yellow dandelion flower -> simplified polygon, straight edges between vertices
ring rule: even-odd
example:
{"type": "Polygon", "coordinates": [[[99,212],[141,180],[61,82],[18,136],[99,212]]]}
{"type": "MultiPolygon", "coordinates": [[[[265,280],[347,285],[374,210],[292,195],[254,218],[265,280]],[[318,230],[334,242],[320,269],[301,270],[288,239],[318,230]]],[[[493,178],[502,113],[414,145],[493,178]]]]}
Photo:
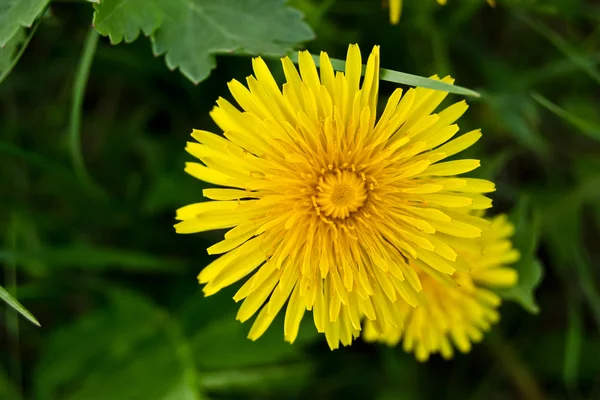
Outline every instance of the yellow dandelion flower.
{"type": "MultiPolygon", "coordinates": [[[[390,18],[390,23],[395,25],[399,23],[402,10],[402,4],[403,0],[389,0],[390,18]]],[[[495,0],[485,0],[492,8],[496,6],[495,0]]],[[[441,5],[445,5],[448,0],[436,0],[441,5]]]]}
{"type": "MultiPolygon", "coordinates": [[[[288,57],[281,59],[286,80],[281,90],[262,58],[253,59],[254,76],[247,77],[247,87],[234,79],[228,86],[239,107],[220,97],[210,115],[224,133],[224,137],[197,129],[191,135],[198,142],[188,143],[186,150],[203,163],[188,163],[185,170],[196,178],[221,187],[205,189],[203,195],[212,201],[189,205],[177,210],[177,233],[190,233],[229,228],[222,241],[208,248],[209,254],[223,254],[201,271],[198,277],[206,296],[251,275],[234,297],[237,302],[243,300],[237,318],[243,322],[257,314],[248,337],[254,340],[261,336],[285,304],[284,339],[293,343],[305,311],[311,311],[317,331],[324,333],[331,348],[350,344],[361,330],[361,316],[402,327],[402,319],[394,311],[394,303],[401,299],[415,307],[423,301],[421,281],[407,261],[417,259],[436,273],[450,275],[462,267],[455,262],[457,254],[446,240],[453,237],[478,237],[487,221],[466,214],[465,210],[489,208],[492,201],[481,194],[495,189],[493,183],[484,180],[453,177],[479,167],[479,160],[445,160],[476,142],[482,134],[477,129],[452,140],[460,128],[454,123],[468,108],[463,100],[438,113],[433,113],[448,93],[422,88],[393,91],[382,114],[377,117],[379,78],[379,46],[369,56],[361,86],[362,61],[359,46],[350,44],[344,72],[334,72],[327,53],[320,54],[320,73],[308,51],[299,52],[299,72],[288,57]]],[[[453,83],[449,76],[442,81],[453,83]]]]}
{"type": "Polygon", "coordinates": [[[517,283],[517,271],[507,266],[518,260],[519,254],[509,239],[515,229],[503,214],[493,219],[489,228],[483,232],[482,237],[474,240],[464,240],[462,244],[455,243],[458,250],[458,262],[465,263],[470,272],[458,271],[451,277],[425,273],[430,268],[417,261],[411,262],[420,278],[427,303],[414,308],[403,302],[396,302],[396,312],[403,317],[404,329],[400,329],[389,324],[381,324],[370,320],[365,328],[364,337],[367,341],[380,341],[394,346],[402,339],[404,349],[408,352],[413,352],[419,361],[426,361],[431,354],[439,353],[445,358],[451,358],[454,353],[452,343],[462,352],[470,351],[472,343],[480,342],[484,334],[499,318],[498,308],[501,302],[501,298],[487,287],[511,287],[517,283]]]}

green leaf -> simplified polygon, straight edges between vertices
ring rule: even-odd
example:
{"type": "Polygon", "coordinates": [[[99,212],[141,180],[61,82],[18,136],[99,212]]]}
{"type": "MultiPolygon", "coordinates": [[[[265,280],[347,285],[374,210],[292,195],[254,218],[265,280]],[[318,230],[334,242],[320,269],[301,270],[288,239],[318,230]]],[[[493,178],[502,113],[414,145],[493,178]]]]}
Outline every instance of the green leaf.
{"type": "Polygon", "coordinates": [[[167,66],[172,70],[179,68],[183,75],[196,84],[205,79],[216,65],[215,54],[243,54],[273,56],[282,56],[300,43],[314,38],[314,34],[310,27],[302,20],[302,13],[286,5],[286,0],[232,0],[228,1],[198,0],[104,0],[95,6],[94,23],[99,33],[110,37],[111,43],[132,42],[139,36],[140,31],[147,35],[152,35],[153,50],[156,55],[165,55],[167,66]]]}
{"type": "MultiPolygon", "coordinates": [[[[476,97],[480,97],[479,93],[470,89],[450,84],[437,80],[420,76],[405,73],[388,69],[380,68],[380,80],[417,87],[422,87],[457,94],[476,97]]],[[[345,71],[345,61],[331,58],[330,59],[333,69],[337,71],[345,71]]],[[[290,59],[296,63],[298,62],[298,56],[296,52],[289,54],[290,59]]],[[[320,57],[316,55],[311,55],[317,67],[320,66],[320,57]]],[[[366,69],[366,65],[363,65],[362,72],[363,76],[366,69]]]]}
{"type": "Polygon", "coordinates": [[[231,53],[272,56],[283,56],[299,43],[312,39],[315,35],[308,25],[302,21],[302,14],[296,10],[285,5],[285,0],[234,0],[226,1],[200,0],[173,0],[160,3],[163,14],[163,24],[153,36],[153,48],[156,55],[165,54],[167,66],[171,69],[179,68],[182,73],[195,84],[207,77],[216,64],[215,54],[231,53]]]}
{"type": "Polygon", "coordinates": [[[539,241],[540,231],[540,223],[538,214],[534,212],[529,197],[523,196],[511,214],[510,218],[515,225],[516,230],[513,239],[513,245],[521,252],[521,258],[514,266],[520,276],[517,285],[508,289],[497,290],[504,299],[515,301],[528,311],[535,314],[539,313],[539,307],[536,302],[534,296],[534,292],[543,277],[543,265],[537,257],[536,253],[539,241]]]}
{"type": "Polygon", "coordinates": [[[88,314],[74,323],[52,333],[44,347],[45,351],[36,371],[35,388],[39,398],[59,398],[65,400],[88,400],[171,399],[196,400],[200,398],[199,385],[189,375],[196,375],[192,364],[182,360],[180,348],[187,345],[177,328],[172,326],[178,322],[144,296],[124,290],[111,290],[108,306],[88,314]]]}
{"type": "Polygon", "coordinates": [[[151,35],[160,25],[162,21],[162,13],[153,0],[104,0],[94,5],[95,12],[93,20],[95,28],[104,36],[109,36],[111,43],[117,44],[124,40],[127,43],[133,42],[139,35],[141,30],[147,36],[151,35]]]}
{"type": "Polygon", "coordinates": [[[569,112],[550,101],[539,93],[533,92],[530,96],[541,105],[559,117],[577,128],[593,140],[600,141],[600,126],[599,126],[593,122],[586,120],[569,112]]]}
{"type": "Polygon", "coordinates": [[[40,15],[50,0],[0,0],[0,47],[4,47],[14,36],[21,27],[31,27],[36,18],[40,15]]]}
{"type": "Polygon", "coordinates": [[[35,325],[40,326],[40,325],[36,318],[24,307],[0,285],[0,298],[10,306],[17,311],[35,325]]]}

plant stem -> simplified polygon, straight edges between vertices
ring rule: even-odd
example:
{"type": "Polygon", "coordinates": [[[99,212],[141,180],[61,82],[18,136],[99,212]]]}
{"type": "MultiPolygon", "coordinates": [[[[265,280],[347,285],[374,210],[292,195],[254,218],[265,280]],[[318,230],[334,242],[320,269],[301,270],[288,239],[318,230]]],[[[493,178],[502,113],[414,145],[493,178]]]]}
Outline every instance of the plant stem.
{"type": "Polygon", "coordinates": [[[69,124],[69,145],[74,171],[77,177],[84,187],[89,190],[99,197],[106,198],[106,193],[97,184],[89,174],[86,168],[81,147],[81,124],[83,101],[91,67],[96,50],[99,38],[99,34],[91,27],[84,45],[83,53],[78,66],[73,87],[73,96],[69,124]]]}

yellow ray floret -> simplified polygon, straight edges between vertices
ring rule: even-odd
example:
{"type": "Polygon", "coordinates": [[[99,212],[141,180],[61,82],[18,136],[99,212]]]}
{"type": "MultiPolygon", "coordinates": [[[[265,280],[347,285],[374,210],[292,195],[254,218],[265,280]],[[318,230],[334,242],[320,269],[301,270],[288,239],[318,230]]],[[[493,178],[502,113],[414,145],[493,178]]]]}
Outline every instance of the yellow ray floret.
{"type": "Polygon", "coordinates": [[[402,316],[403,330],[389,324],[382,324],[375,321],[368,321],[363,337],[369,341],[381,341],[393,346],[402,341],[405,351],[414,352],[417,360],[426,361],[432,353],[440,353],[445,359],[453,356],[453,346],[462,352],[468,352],[471,348],[471,343],[479,342],[484,334],[499,318],[498,308],[501,302],[501,298],[488,287],[511,287],[517,283],[517,272],[508,266],[518,260],[520,254],[512,246],[510,239],[514,228],[507,220],[505,215],[493,219],[490,226],[478,240],[464,243],[458,251],[458,261],[465,265],[469,272],[456,272],[451,278],[429,271],[429,267],[417,260],[410,264],[418,271],[427,300],[425,304],[414,307],[402,302],[396,303],[396,313],[402,316]]]}
{"type": "MultiPolygon", "coordinates": [[[[486,220],[467,214],[468,210],[489,208],[492,201],[483,194],[494,190],[493,182],[456,176],[479,167],[479,160],[446,160],[476,142],[482,134],[477,130],[457,136],[459,129],[455,122],[468,109],[464,100],[433,113],[448,93],[421,88],[394,91],[381,115],[377,115],[379,79],[379,46],[371,51],[361,84],[362,59],[358,45],[350,45],[344,72],[334,72],[327,53],[321,53],[319,72],[309,52],[300,52],[298,70],[287,56],[281,60],[286,81],[281,89],[260,57],[253,60],[254,75],[247,78],[245,85],[233,79],[228,85],[237,106],[220,97],[210,115],[223,132],[223,136],[196,129],[186,150],[201,162],[187,164],[186,172],[217,187],[203,191],[209,200],[178,209],[176,231],[183,234],[228,228],[223,240],[208,248],[209,254],[220,254],[198,277],[206,296],[246,278],[234,299],[242,302],[238,315],[240,322],[256,316],[248,337],[258,339],[285,305],[284,338],[293,343],[305,312],[311,310],[317,330],[324,333],[331,348],[350,344],[360,333],[362,316],[400,328],[404,320],[394,310],[400,300],[414,307],[426,301],[421,280],[411,263],[416,259],[434,274],[448,276],[467,268],[456,262],[458,251],[451,242],[476,238],[490,225],[486,220]]],[[[442,81],[453,83],[449,76],[442,81]]]]}

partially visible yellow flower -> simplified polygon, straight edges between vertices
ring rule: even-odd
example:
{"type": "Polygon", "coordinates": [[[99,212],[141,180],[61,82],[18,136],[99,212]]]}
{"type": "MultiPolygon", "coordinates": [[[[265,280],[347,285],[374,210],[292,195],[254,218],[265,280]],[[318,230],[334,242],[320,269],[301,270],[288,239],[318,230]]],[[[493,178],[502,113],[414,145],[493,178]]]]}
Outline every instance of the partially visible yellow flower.
{"type": "MultiPolygon", "coordinates": [[[[195,129],[186,150],[203,163],[188,163],[185,170],[194,177],[221,187],[204,189],[204,196],[213,201],[192,204],[177,210],[177,233],[190,233],[229,228],[223,240],[207,249],[210,254],[222,254],[197,276],[207,296],[250,275],[233,298],[242,302],[237,318],[243,322],[257,314],[248,338],[259,339],[286,303],[284,339],[293,343],[305,311],[311,311],[317,331],[324,333],[331,348],[350,344],[361,331],[361,316],[400,328],[403,318],[393,311],[398,303],[421,304],[426,298],[417,272],[409,263],[416,260],[433,274],[448,277],[465,267],[456,262],[458,250],[451,243],[456,238],[477,238],[489,224],[483,219],[466,214],[470,210],[491,208],[491,200],[482,194],[496,190],[492,182],[456,176],[479,167],[479,160],[446,160],[478,141],[482,134],[478,129],[454,138],[460,128],[454,123],[468,108],[463,100],[437,113],[433,113],[448,93],[422,88],[394,91],[382,113],[378,115],[379,47],[375,47],[369,57],[361,84],[362,57],[357,45],[349,45],[345,72],[334,72],[328,54],[321,52],[319,72],[309,52],[299,52],[299,71],[288,57],[281,59],[286,80],[281,90],[261,57],[253,60],[254,76],[247,77],[247,87],[234,79],[228,85],[239,107],[220,97],[211,115],[226,137],[195,129]]],[[[449,76],[442,81],[453,83],[449,76]]]]}
{"type": "MultiPolygon", "coordinates": [[[[402,10],[402,4],[403,0],[389,0],[390,16],[390,24],[396,24],[399,22],[402,10]]],[[[496,6],[495,0],[485,0],[492,8],[496,6]]],[[[448,0],[436,0],[441,5],[445,5],[448,0]]]]}
{"type": "Polygon", "coordinates": [[[517,271],[507,266],[519,259],[519,252],[513,248],[509,238],[515,229],[503,214],[493,219],[490,228],[484,231],[481,238],[470,241],[455,241],[456,248],[460,248],[457,262],[464,263],[469,271],[457,271],[451,278],[437,273],[431,273],[430,268],[419,261],[412,262],[411,266],[417,270],[427,301],[427,305],[420,305],[415,308],[403,302],[397,302],[395,312],[402,316],[404,323],[404,329],[368,320],[363,337],[368,341],[380,341],[394,346],[401,340],[405,351],[414,353],[419,362],[427,360],[431,354],[439,353],[445,358],[452,358],[454,346],[462,352],[468,352],[471,348],[471,342],[475,343],[481,340],[485,331],[499,319],[498,308],[501,302],[500,297],[488,288],[493,287],[511,287],[517,283],[517,271]]]}
{"type": "Polygon", "coordinates": [[[390,0],[389,2],[390,14],[390,23],[392,24],[396,24],[399,22],[401,14],[402,8],[402,0],[390,0]]]}

